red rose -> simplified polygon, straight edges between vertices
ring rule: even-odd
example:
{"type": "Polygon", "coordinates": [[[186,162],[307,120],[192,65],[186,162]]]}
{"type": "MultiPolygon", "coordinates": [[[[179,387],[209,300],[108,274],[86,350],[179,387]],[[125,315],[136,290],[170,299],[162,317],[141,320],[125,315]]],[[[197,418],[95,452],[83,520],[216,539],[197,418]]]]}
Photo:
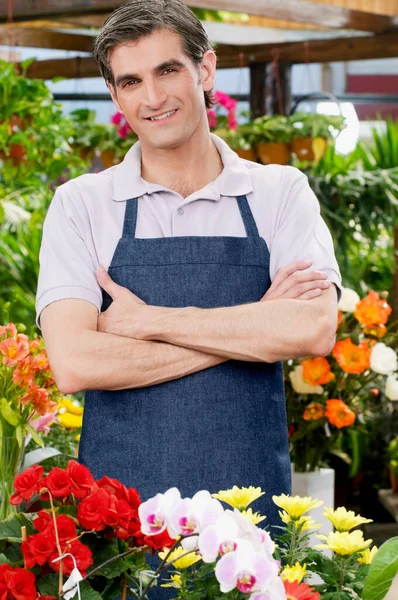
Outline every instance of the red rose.
{"type": "Polygon", "coordinates": [[[29,500],[33,495],[39,491],[42,483],[42,478],[44,471],[44,467],[36,465],[34,465],[24,470],[21,474],[17,475],[14,481],[14,488],[16,492],[11,497],[9,502],[13,505],[18,505],[25,500],[29,500]]]}
{"type": "Polygon", "coordinates": [[[29,551],[34,558],[37,564],[41,566],[48,560],[53,553],[56,547],[55,541],[55,537],[52,535],[48,535],[45,533],[37,533],[39,534],[32,535],[28,537],[29,551]]]}
{"type": "Polygon", "coordinates": [[[1,564],[0,567],[0,583],[4,584],[6,582],[5,575],[8,571],[13,571],[13,568],[8,564],[1,564]]]}
{"type": "Polygon", "coordinates": [[[23,541],[21,544],[21,549],[24,559],[24,563],[26,568],[29,569],[35,566],[36,564],[36,559],[34,555],[32,553],[30,549],[30,545],[29,541],[23,541]]]}
{"type": "Polygon", "coordinates": [[[23,568],[17,567],[11,572],[9,571],[5,573],[6,584],[14,598],[17,600],[36,600],[38,594],[35,585],[35,575],[31,572],[23,568]]]}
{"type": "Polygon", "coordinates": [[[48,526],[52,523],[52,517],[49,513],[44,510],[42,510],[37,513],[37,517],[33,522],[34,527],[37,531],[44,532],[48,526]]]}
{"type": "Polygon", "coordinates": [[[8,598],[11,599],[12,597],[5,583],[0,583],[0,600],[7,600],[8,598]]]}
{"type": "Polygon", "coordinates": [[[140,496],[139,492],[134,488],[129,488],[128,491],[128,501],[131,507],[134,508],[138,509],[138,508],[142,502],[140,496]]]}
{"type": "MultiPolygon", "coordinates": [[[[68,546],[68,552],[74,556],[78,570],[79,570],[84,578],[87,568],[93,564],[92,552],[89,548],[77,539],[68,546]]],[[[74,567],[72,556],[67,556],[62,560],[63,564],[63,572],[69,575],[72,571],[74,567]]],[[[61,561],[52,562],[52,559],[58,558],[58,553],[54,553],[49,562],[54,571],[59,572],[61,561]]]]}
{"type": "Polygon", "coordinates": [[[92,490],[94,483],[94,478],[90,472],[85,466],[78,463],[77,461],[72,460],[68,462],[67,471],[68,475],[69,473],[71,484],[71,488],[72,492],[76,498],[82,498],[90,494],[92,490]]]}
{"type": "Polygon", "coordinates": [[[123,499],[128,501],[128,491],[126,487],[122,483],[115,479],[107,477],[108,476],[104,476],[99,480],[95,482],[99,488],[103,489],[112,495],[116,496],[117,499],[123,499]]]}
{"type": "Polygon", "coordinates": [[[171,548],[175,544],[176,540],[171,538],[166,530],[161,533],[156,535],[150,536],[144,536],[144,543],[154,549],[171,548]]]}
{"type": "Polygon", "coordinates": [[[120,518],[120,522],[128,524],[127,523],[133,518],[134,514],[133,510],[131,507],[125,500],[118,500],[116,509],[118,514],[120,518]]]}
{"type": "MultiPolygon", "coordinates": [[[[67,542],[74,539],[76,536],[76,525],[72,519],[67,515],[64,514],[57,517],[56,516],[56,520],[58,535],[60,542],[67,542]]],[[[51,530],[54,534],[54,527],[52,522],[51,526],[51,530]]]]}
{"type": "Polygon", "coordinates": [[[47,487],[53,497],[58,497],[62,498],[68,496],[71,492],[71,480],[69,474],[64,470],[58,467],[54,467],[43,481],[43,487],[47,487]]]}
{"type": "Polygon", "coordinates": [[[98,489],[97,491],[82,499],[78,507],[77,518],[81,526],[85,529],[99,531],[105,528],[106,525],[103,519],[103,515],[110,505],[110,498],[107,492],[102,489],[98,489]]]}

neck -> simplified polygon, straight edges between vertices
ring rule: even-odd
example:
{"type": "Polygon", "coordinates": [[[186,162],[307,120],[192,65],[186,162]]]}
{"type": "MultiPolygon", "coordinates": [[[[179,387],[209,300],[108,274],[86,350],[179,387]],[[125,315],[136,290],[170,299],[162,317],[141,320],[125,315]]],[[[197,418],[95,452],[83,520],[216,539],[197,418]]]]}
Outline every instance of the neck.
{"type": "Polygon", "coordinates": [[[185,197],[200,189],[216,178],[223,171],[223,165],[220,154],[212,141],[208,130],[200,134],[196,134],[182,146],[168,149],[153,149],[141,143],[142,158],[141,177],[150,183],[155,183],[176,191],[185,197]]]}

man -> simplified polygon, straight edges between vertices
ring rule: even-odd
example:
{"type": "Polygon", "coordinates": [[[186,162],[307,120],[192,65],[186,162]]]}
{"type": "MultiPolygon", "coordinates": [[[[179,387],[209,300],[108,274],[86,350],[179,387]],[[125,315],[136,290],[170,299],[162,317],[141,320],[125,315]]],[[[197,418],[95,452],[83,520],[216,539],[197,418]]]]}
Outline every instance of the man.
{"type": "Polygon", "coordinates": [[[337,292],[341,281],[330,235],[319,213],[319,205],[303,173],[291,167],[263,166],[241,160],[220,139],[209,133],[207,114],[215,79],[216,57],[201,24],[180,0],[130,0],[108,18],[96,41],[95,54],[113,100],[139,138],[120,165],[96,174],[86,174],[61,186],[55,194],[44,223],[37,302],[37,316],[57,384],[65,394],[87,389],[79,459],[99,477],[108,474],[139,490],[143,499],[177,485],[184,497],[204,488],[214,492],[234,486],[261,486],[267,493],[256,505],[271,526],[279,519],[271,495],[290,492],[290,472],[282,366],[282,359],[329,353],[333,346],[337,317],[337,292]]]}

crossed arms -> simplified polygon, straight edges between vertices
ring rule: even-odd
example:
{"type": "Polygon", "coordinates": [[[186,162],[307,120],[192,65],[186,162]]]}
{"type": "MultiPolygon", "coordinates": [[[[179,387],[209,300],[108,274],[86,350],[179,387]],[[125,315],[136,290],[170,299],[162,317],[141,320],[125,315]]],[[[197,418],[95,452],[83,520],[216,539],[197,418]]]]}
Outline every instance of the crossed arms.
{"type": "Polygon", "coordinates": [[[106,272],[98,273],[99,284],[111,295],[113,302],[108,310],[98,316],[94,305],[79,299],[56,301],[44,309],[41,316],[42,331],[54,377],[62,393],[73,393],[88,389],[117,390],[153,385],[194,373],[232,359],[267,362],[312,355],[322,356],[330,352],[334,343],[337,320],[337,295],[333,285],[326,281],[326,273],[308,270],[311,261],[298,261],[279,270],[269,290],[261,301],[233,307],[211,309],[154,307],[148,305],[124,287],[115,284],[106,272]]]}

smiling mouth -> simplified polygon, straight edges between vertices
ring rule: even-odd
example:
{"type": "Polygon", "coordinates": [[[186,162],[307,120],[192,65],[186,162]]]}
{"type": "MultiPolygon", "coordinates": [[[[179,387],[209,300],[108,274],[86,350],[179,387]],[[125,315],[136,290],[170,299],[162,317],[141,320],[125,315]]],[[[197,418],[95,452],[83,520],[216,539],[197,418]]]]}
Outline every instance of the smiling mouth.
{"type": "Polygon", "coordinates": [[[148,117],[147,120],[152,121],[161,121],[174,115],[177,111],[177,109],[174,110],[170,111],[169,111],[158,116],[152,117],[148,117]]]}

